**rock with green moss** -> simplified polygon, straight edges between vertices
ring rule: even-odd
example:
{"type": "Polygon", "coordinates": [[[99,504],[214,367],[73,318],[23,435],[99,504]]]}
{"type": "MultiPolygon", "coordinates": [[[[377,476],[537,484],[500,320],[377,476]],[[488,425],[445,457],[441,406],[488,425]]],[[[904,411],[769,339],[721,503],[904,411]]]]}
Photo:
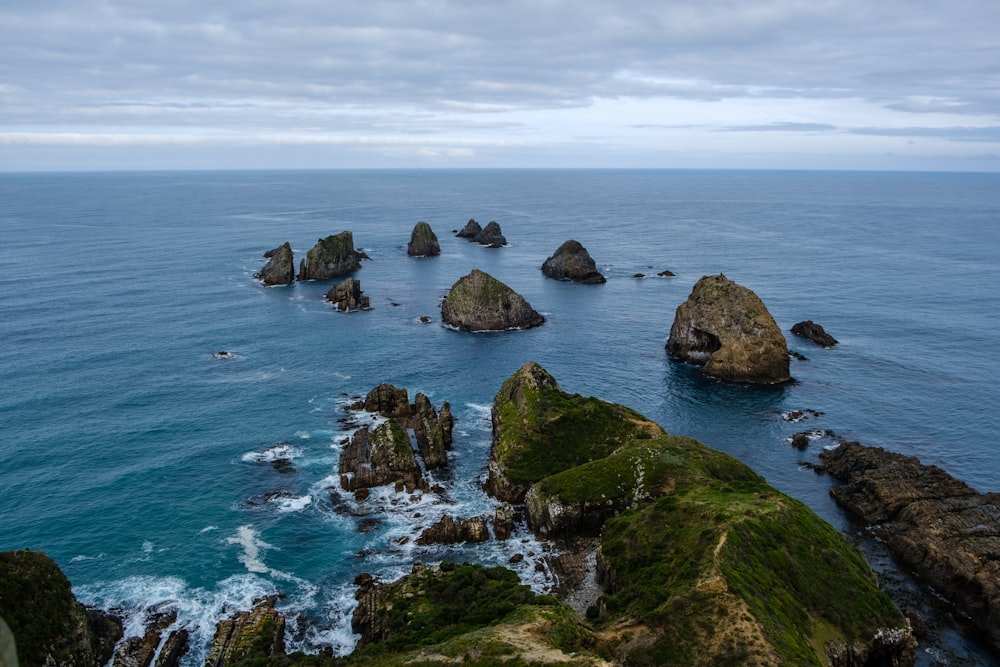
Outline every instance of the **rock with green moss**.
{"type": "Polygon", "coordinates": [[[412,429],[417,446],[425,466],[429,469],[447,466],[447,451],[451,449],[454,421],[448,401],[442,404],[440,411],[436,410],[430,400],[425,394],[418,392],[413,403],[409,402],[407,389],[396,387],[389,383],[382,383],[370,391],[366,396],[363,403],[364,409],[398,421],[404,429],[412,429]]]}
{"type": "Polygon", "coordinates": [[[720,275],[704,277],[697,282],[687,300],[677,308],[666,346],[667,351],[673,358],[702,367],[702,372],[706,375],[730,382],[754,384],[776,384],[790,381],[788,345],[781,331],[759,297],[752,291],[720,275]]]}
{"type": "Polygon", "coordinates": [[[524,298],[505,284],[485,272],[476,269],[456,282],[442,302],[441,308],[442,320],[449,325],[465,331],[501,331],[513,329],[525,329],[541,325],[544,321],[543,316],[536,312],[524,298]]]}
{"type": "Polygon", "coordinates": [[[417,257],[427,257],[440,255],[441,251],[440,245],[437,237],[430,226],[426,221],[419,221],[415,226],[411,234],[411,239],[407,247],[407,255],[417,257]]]}
{"type": "Polygon", "coordinates": [[[531,485],[545,478],[583,464],[605,458],[620,446],[634,439],[645,439],[665,435],[661,427],[630,408],[562,391],[554,378],[537,363],[531,362],[521,368],[505,381],[494,398],[492,409],[493,434],[488,469],[487,492],[506,502],[521,503],[531,485]]]}
{"type": "Polygon", "coordinates": [[[339,469],[341,488],[352,491],[388,484],[399,484],[409,492],[427,486],[413,452],[408,435],[400,424],[394,418],[381,423],[374,431],[359,429],[341,451],[339,469]]]}
{"type": "Polygon", "coordinates": [[[236,667],[242,665],[262,665],[273,664],[285,655],[284,643],[285,617],[274,608],[276,600],[275,595],[255,602],[254,608],[250,611],[237,612],[231,618],[219,621],[216,626],[216,631],[206,661],[206,667],[236,667]]]}
{"type": "Polygon", "coordinates": [[[293,282],[295,277],[293,252],[289,243],[286,242],[280,246],[264,253],[264,257],[270,261],[254,276],[266,286],[289,284],[293,282]]]}
{"type": "Polygon", "coordinates": [[[338,277],[359,270],[361,266],[359,253],[354,249],[353,236],[350,231],[345,231],[319,240],[300,263],[298,280],[326,280],[338,277]]]}
{"type": "Polygon", "coordinates": [[[25,667],[37,665],[57,665],[71,667],[94,667],[106,664],[111,658],[115,642],[123,636],[120,622],[97,610],[89,610],[77,601],[71,590],[71,584],[56,563],[42,552],[29,550],[0,552],[0,615],[7,623],[15,639],[19,664],[25,667]]]}

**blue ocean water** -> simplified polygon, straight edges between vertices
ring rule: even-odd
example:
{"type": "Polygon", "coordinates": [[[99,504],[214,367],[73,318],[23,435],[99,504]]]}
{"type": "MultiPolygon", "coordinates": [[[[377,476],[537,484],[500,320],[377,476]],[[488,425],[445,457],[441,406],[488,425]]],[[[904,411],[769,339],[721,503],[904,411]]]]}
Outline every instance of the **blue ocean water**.
{"type": "MultiPolygon", "coordinates": [[[[217,618],[275,590],[293,622],[289,648],[350,650],[354,576],[361,571],[398,577],[416,560],[465,559],[499,564],[522,552],[521,576],[540,590],[552,582],[534,567],[546,549],[522,528],[513,541],[477,547],[415,547],[410,539],[446,512],[467,517],[493,510],[481,489],[490,443],[489,405],[501,382],[527,361],[540,362],[567,390],[629,405],[676,433],[693,436],[740,459],[841,529],[848,524],[828,496],[830,480],[803,467],[835,439],[819,436],[804,453],[789,446],[791,433],[812,429],[918,456],[984,491],[1000,491],[1000,447],[997,443],[1000,359],[995,353],[1000,318],[1000,174],[815,172],[442,170],[394,171],[0,174],[0,237],[6,260],[0,278],[0,456],[0,549],[34,548],[53,556],[86,602],[122,609],[137,627],[148,605],[174,606],[195,637],[188,664],[201,664],[217,618]],[[701,276],[720,272],[757,293],[785,332],[798,320],[813,319],[841,342],[827,350],[786,333],[790,348],[808,359],[792,361],[793,384],[767,390],[715,383],[668,359],[663,348],[675,310],[701,276]],[[457,420],[451,472],[437,476],[446,491],[414,497],[382,490],[361,506],[335,490],[345,405],[384,380],[452,405],[457,420]],[[335,313],[323,299],[329,282],[265,288],[253,279],[264,251],[289,240],[298,260],[318,239],[345,229],[371,258],[356,275],[374,305],[369,313],[335,313]],[[477,267],[518,290],[547,320],[542,328],[478,335],[442,327],[438,302],[455,281],[477,267]],[[570,237],[586,246],[609,282],[593,287],[552,281],[538,271],[543,260],[570,237]],[[469,219],[499,222],[510,245],[490,250],[452,236],[469,219]],[[439,258],[409,258],[405,246],[417,220],[429,221],[442,243],[439,258]],[[290,455],[296,471],[281,474],[269,462],[290,455]],[[792,424],[786,413],[805,409],[823,413],[792,424]]],[[[951,636],[952,648],[984,662],[989,659],[951,636]]]]}

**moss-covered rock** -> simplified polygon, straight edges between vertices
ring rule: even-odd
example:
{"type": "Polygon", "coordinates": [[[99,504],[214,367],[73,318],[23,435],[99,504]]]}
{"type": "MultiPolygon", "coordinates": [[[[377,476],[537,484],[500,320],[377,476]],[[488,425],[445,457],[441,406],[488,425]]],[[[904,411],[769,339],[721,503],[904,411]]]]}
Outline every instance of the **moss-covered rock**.
{"type": "Polygon", "coordinates": [[[701,366],[704,374],[731,382],[757,384],[775,384],[789,381],[789,355],[785,338],[769,312],[755,293],[721,275],[703,277],[697,282],[687,300],[677,308],[666,346],[668,353],[676,359],[701,366]]]}
{"type": "Polygon", "coordinates": [[[371,431],[359,429],[341,451],[339,470],[341,487],[349,491],[396,483],[402,484],[408,492],[426,486],[407,434],[396,419],[389,419],[371,431]]]}
{"type": "Polygon", "coordinates": [[[456,281],[441,304],[442,320],[449,325],[465,331],[502,331],[512,329],[525,329],[541,325],[544,321],[543,317],[532,308],[525,299],[499,280],[475,268],[472,272],[456,281]]]}
{"type": "Polygon", "coordinates": [[[254,665],[280,664],[285,655],[284,643],[285,617],[274,609],[276,598],[272,596],[256,602],[252,610],[238,612],[228,619],[217,622],[216,631],[206,661],[206,667],[236,667],[254,665]]]}
{"type": "Polygon", "coordinates": [[[254,277],[261,281],[266,286],[288,284],[293,282],[295,276],[293,252],[289,243],[287,242],[280,246],[264,253],[264,257],[269,260],[261,270],[254,277]]]}
{"type": "Polygon", "coordinates": [[[440,245],[437,237],[428,223],[424,221],[419,221],[415,226],[411,234],[411,239],[407,248],[407,254],[410,256],[420,257],[440,255],[441,251],[440,245]]]}
{"type": "Polygon", "coordinates": [[[354,247],[352,231],[345,231],[338,234],[319,239],[314,247],[309,250],[306,256],[300,263],[298,280],[326,280],[344,275],[361,269],[360,257],[354,247]]]}

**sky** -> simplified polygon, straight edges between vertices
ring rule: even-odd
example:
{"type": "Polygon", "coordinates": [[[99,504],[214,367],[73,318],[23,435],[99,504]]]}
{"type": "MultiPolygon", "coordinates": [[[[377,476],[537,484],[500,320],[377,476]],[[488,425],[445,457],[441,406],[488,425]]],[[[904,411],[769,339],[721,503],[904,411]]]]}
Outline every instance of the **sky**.
{"type": "Polygon", "coordinates": [[[4,0],[0,5],[0,171],[180,169],[451,168],[739,168],[1000,171],[1000,3],[995,0],[493,0],[364,0],[4,0]]]}

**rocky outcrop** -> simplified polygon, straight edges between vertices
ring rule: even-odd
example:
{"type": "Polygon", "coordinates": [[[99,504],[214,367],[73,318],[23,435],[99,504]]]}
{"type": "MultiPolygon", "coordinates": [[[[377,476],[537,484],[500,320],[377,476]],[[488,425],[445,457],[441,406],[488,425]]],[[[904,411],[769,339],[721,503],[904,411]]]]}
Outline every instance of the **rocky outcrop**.
{"type": "Polygon", "coordinates": [[[463,228],[456,235],[456,237],[461,238],[473,239],[480,234],[483,230],[480,224],[475,219],[470,219],[463,228]]]}
{"type": "Polygon", "coordinates": [[[508,503],[501,503],[495,510],[493,519],[494,533],[497,540],[506,540],[510,538],[513,533],[515,524],[515,512],[513,507],[508,503]]]}
{"type": "Polygon", "coordinates": [[[327,292],[325,296],[326,300],[332,303],[335,309],[341,312],[345,312],[370,309],[370,298],[362,293],[360,280],[352,278],[348,278],[336,285],[327,292]]]}
{"type": "Polygon", "coordinates": [[[829,348],[834,346],[838,342],[834,337],[827,333],[821,325],[817,324],[810,320],[795,323],[791,329],[792,333],[798,336],[806,338],[821,346],[829,348]]]}
{"type": "MultiPolygon", "coordinates": [[[[163,611],[154,608],[150,610],[146,620],[146,629],[143,636],[128,637],[119,644],[114,656],[113,667],[148,667],[153,664],[153,660],[161,644],[163,633],[176,622],[177,615],[175,610],[170,609],[163,611]]],[[[188,648],[189,632],[185,629],[180,627],[169,634],[156,662],[156,667],[176,667],[188,648]]]]}
{"type": "Polygon", "coordinates": [[[370,391],[366,396],[363,403],[363,409],[369,412],[377,413],[385,417],[405,421],[413,415],[413,407],[408,400],[408,391],[404,388],[398,388],[389,383],[381,383],[370,391]]]}
{"type": "Polygon", "coordinates": [[[842,481],[843,485],[832,488],[830,493],[839,505],[865,524],[905,564],[919,573],[942,595],[949,599],[984,632],[993,646],[1000,651],[1000,493],[981,494],[936,466],[923,465],[918,459],[849,441],[820,455],[822,463],[819,469],[842,481]]]}
{"type": "Polygon", "coordinates": [[[441,520],[423,531],[416,541],[419,545],[439,544],[476,543],[487,541],[490,537],[487,522],[481,517],[455,520],[450,514],[445,514],[441,520]]]}
{"type": "Polygon", "coordinates": [[[353,236],[349,230],[319,240],[300,263],[298,280],[326,280],[338,277],[359,270],[361,266],[360,261],[361,255],[354,249],[353,236]]]}
{"type": "Polygon", "coordinates": [[[512,329],[525,329],[541,325],[544,321],[544,317],[534,310],[522,296],[500,281],[485,272],[476,269],[456,282],[442,302],[441,308],[442,320],[449,325],[465,331],[500,331],[512,329]]]}
{"type": "Polygon", "coordinates": [[[598,284],[605,283],[606,279],[597,269],[596,264],[586,249],[578,242],[574,240],[568,240],[561,245],[552,256],[546,259],[541,268],[542,272],[547,276],[559,280],[569,280],[586,284],[598,284]]]}
{"type": "Polygon", "coordinates": [[[295,277],[293,253],[290,244],[287,242],[280,246],[264,253],[264,257],[270,259],[260,271],[255,274],[255,278],[262,281],[266,285],[280,285],[293,283],[295,277]]]}
{"type": "Polygon", "coordinates": [[[87,610],[73,595],[70,583],[57,564],[42,552],[29,550],[0,552],[0,614],[15,637],[19,664],[25,667],[37,665],[55,665],[71,667],[99,667],[111,661],[114,645],[123,635],[120,621],[98,610],[87,610]]]}
{"type": "Polygon", "coordinates": [[[454,421],[448,401],[442,404],[440,411],[436,410],[427,396],[418,392],[413,404],[409,403],[408,392],[405,388],[398,388],[388,383],[382,383],[369,392],[363,403],[364,409],[397,420],[404,429],[412,429],[417,445],[425,466],[430,469],[447,466],[447,451],[451,449],[454,421]]]}
{"type": "Polygon", "coordinates": [[[702,372],[706,375],[730,382],[754,384],[776,384],[790,381],[788,343],[758,295],[721,275],[704,277],[697,282],[687,300],[677,308],[665,349],[673,358],[702,367],[702,372]]]}
{"type": "Polygon", "coordinates": [[[410,493],[418,488],[425,489],[427,485],[423,478],[406,433],[396,420],[390,418],[372,431],[361,429],[354,433],[351,439],[342,449],[339,464],[340,484],[343,489],[351,491],[389,484],[400,484],[410,493]]]}
{"type": "Polygon", "coordinates": [[[268,659],[279,658],[285,655],[284,645],[285,617],[274,609],[276,597],[272,596],[256,602],[253,610],[238,612],[230,619],[218,621],[216,631],[206,661],[206,667],[224,667],[243,664],[267,664],[268,659]]]}
{"type": "Polygon", "coordinates": [[[418,257],[435,256],[440,255],[441,251],[440,245],[438,239],[428,223],[424,221],[420,221],[415,226],[411,234],[411,239],[406,250],[408,255],[418,257]]]}
{"type": "Polygon", "coordinates": [[[500,225],[494,221],[491,221],[477,234],[472,238],[472,241],[491,248],[498,248],[507,245],[507,240],[502,234],[500,225]]]}

